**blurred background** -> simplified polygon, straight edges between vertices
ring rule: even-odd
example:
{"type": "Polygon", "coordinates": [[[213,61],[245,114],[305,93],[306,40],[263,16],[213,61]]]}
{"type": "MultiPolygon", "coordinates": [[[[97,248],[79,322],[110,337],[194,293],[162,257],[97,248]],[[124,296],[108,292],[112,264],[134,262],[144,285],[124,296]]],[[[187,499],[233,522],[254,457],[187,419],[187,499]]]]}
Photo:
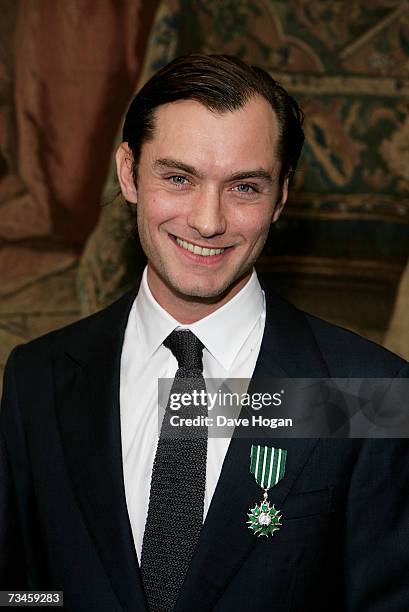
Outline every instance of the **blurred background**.
{"type": "Polygon", "coordinates": [[[306,143],[301,162],[292,183],[289,203],[279,223],[273,227],[258,269],[270,277],[278,292],[308,311],[356,331],[409,358],[409,36],[409,6],[407,1],[247,0],[0,0],[0,370],[12,347],[104,307],[131,286],[144,262],[132,236],[133,210],[119,197],[112,156],[119,141],[124,114],[133,95],[150,75],[177,55],[189,52],[226,53],[236,55],[269,71],[298,100],[306,115],[306,143]]]}

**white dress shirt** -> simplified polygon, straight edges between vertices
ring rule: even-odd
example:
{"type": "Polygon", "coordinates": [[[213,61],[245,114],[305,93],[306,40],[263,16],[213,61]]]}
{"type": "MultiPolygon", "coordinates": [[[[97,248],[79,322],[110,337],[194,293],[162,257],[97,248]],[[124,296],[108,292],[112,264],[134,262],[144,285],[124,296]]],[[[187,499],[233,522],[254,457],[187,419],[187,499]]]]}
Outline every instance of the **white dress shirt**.
{"type": "MultiPolygon", "coordinates": [[[[251,378],[259,353],[265,325],[265,303],[264,296],[255,271],[245,286],[228,302],[206,317],[190,325],[182,325],[158,304],[152,295],[147,282],[147,268],[145,268],[139,291],[130,312],[125,333],[121,359],[120,386],[120,411],[122,448],[126,501],[137,554],[140,561],[144,530],[148,510],[151,476],[158,439],[158,378],[173,378],[178,367],[176,357],[161,343],[175,329],[189,329],[203,342],[203,374],[205,378],[251,378]]],[[[218,481],[230,439],[209,437],[208,442],[204,515],[206,515],[218,481]]]]}

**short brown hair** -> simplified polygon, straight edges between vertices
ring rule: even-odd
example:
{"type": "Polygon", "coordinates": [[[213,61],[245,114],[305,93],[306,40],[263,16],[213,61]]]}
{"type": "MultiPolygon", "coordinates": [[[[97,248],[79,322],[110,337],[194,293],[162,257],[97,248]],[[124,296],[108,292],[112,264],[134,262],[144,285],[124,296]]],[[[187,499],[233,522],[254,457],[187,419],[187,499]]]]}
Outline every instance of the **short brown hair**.
{"type": "Polygon", "coordinates": [[[276,80],[261,68],[249,65],[234,56],[222,55],[190,54],[176,58],[151,77],[134,98],[127,112],[123,129],[123,141],[127,142],[133,154],[135,180],[142,144],[154,136],[154,110],[164,104],[181,100],[196,100],[212,111],[223,113],[243,107],[250,98],[256,95],[261,95],[270,103],[278,118],[280,135],[277,153],[282,163],[280,182],[295,171],[304,141],[304,134],[302,129],[303,113],[295,101],[276,80]]]}

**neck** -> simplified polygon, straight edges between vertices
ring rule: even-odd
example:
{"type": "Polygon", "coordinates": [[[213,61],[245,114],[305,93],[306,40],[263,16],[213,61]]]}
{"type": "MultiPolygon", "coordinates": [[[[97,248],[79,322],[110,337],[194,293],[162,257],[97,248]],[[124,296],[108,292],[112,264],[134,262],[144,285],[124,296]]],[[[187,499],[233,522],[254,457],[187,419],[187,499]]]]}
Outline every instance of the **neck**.
{"type": "Polygon", "coordinates": [[[167,311],[170,315],[180,323],[186,325],[194,323],[202,319],[216,311],[233,298],[245,285],[251,277],[252,270],[248,271],[244,276],[239,279],[218,296],[213,298],[206,298],[187,296],[179,293],[164,283],[148,265],[147,277],[148,285],[153,297],[163,309],[167,311]]]}

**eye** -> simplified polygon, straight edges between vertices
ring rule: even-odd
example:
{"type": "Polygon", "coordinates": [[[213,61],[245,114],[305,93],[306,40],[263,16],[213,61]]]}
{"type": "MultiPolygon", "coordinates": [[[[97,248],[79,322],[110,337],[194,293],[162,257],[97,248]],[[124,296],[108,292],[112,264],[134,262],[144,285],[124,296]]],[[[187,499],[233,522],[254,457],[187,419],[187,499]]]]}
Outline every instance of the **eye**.
{"type": "Polygon", "coordinates": [[[167,179],[170,183],[175,185],[178,186],[183,186],[187,184],[189,182],[187,178],[181,175],[173,175],[167,178],[167,179]]]}
{"type": "Polygon", "coordinates": [[[253,194],[258,193],[258,189],[255,186],[245,183],[241,184],[237,184],[233,189],[242,194],[253,194]]]}

